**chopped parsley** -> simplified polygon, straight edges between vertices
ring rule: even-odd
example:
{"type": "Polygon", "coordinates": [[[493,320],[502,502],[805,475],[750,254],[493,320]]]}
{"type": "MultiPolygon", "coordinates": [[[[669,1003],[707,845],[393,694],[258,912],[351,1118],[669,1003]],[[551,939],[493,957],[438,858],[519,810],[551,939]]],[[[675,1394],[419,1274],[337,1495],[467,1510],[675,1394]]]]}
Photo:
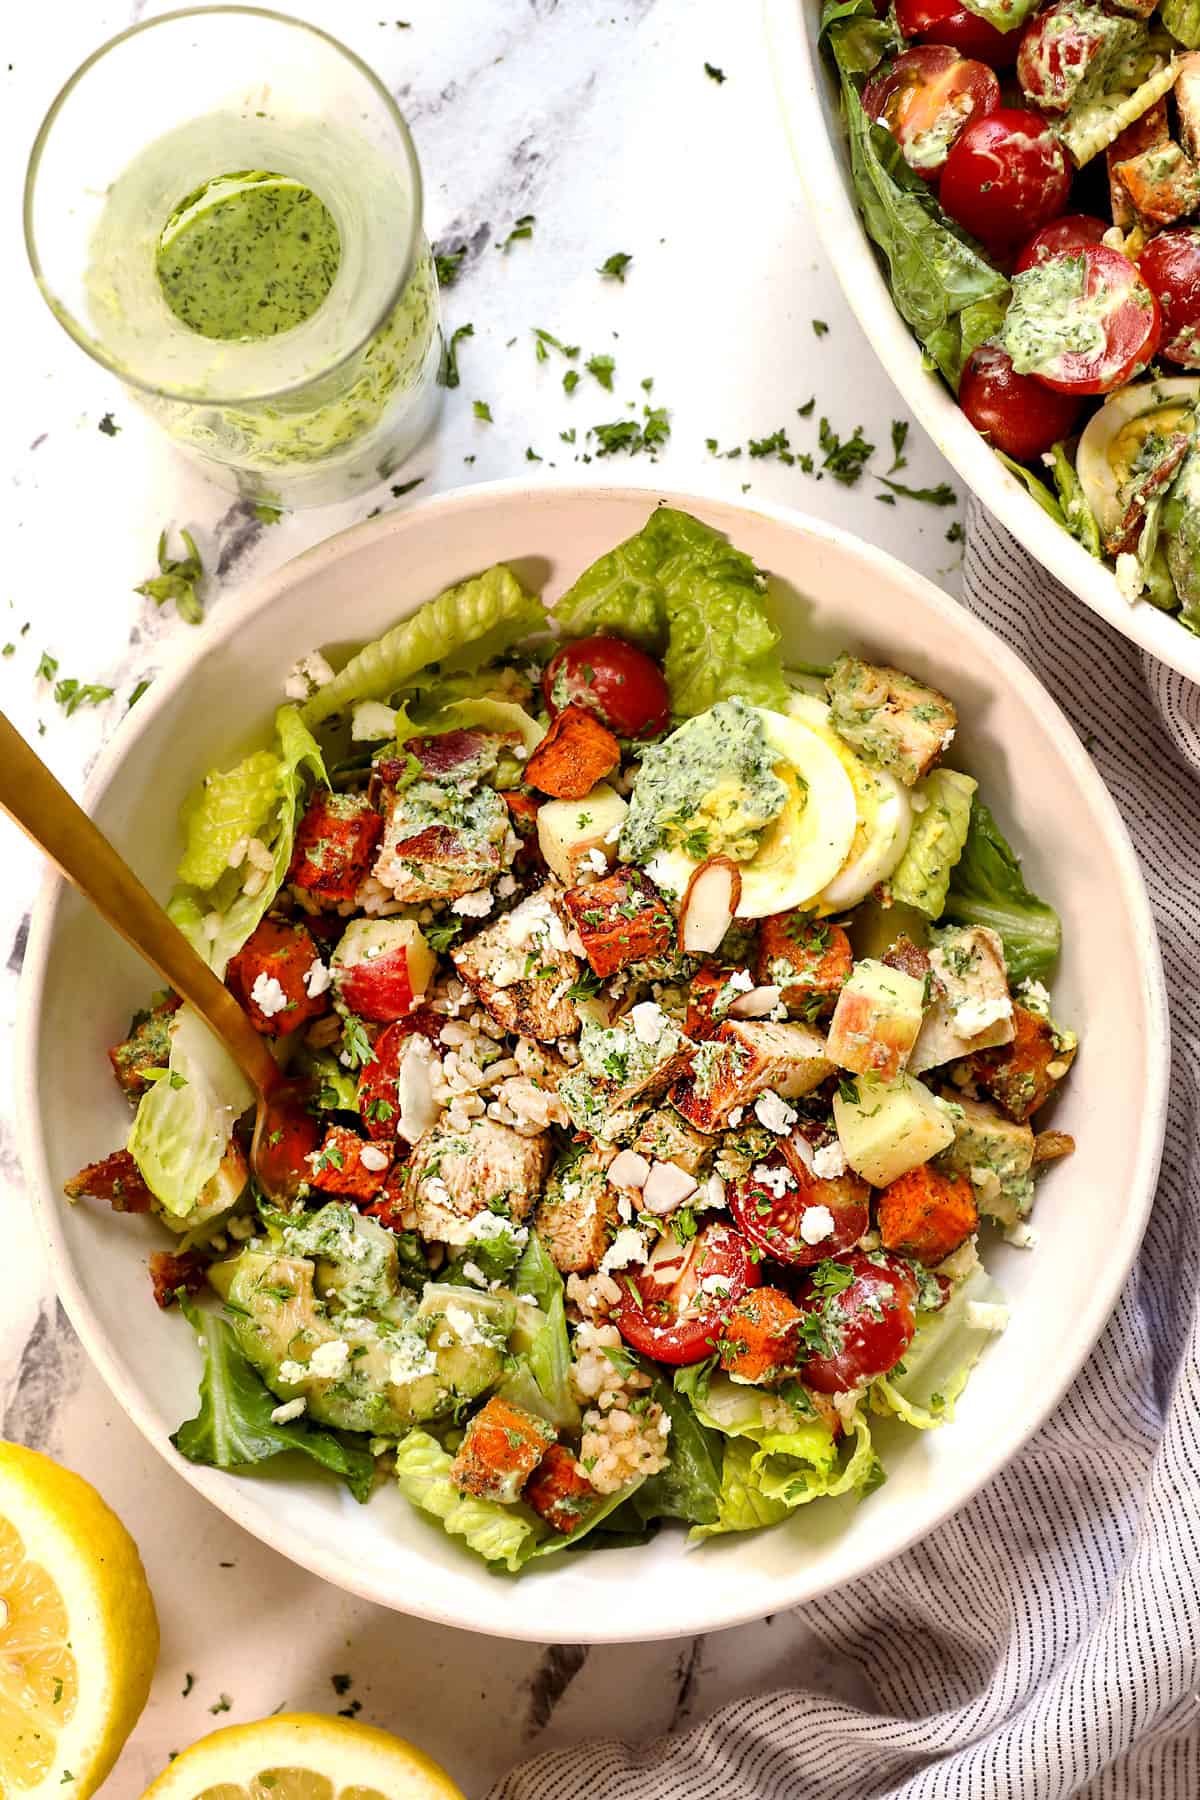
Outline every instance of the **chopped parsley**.
{"type": "Polygon", "coordinates": [[[832,428],[827,418],[822,416],[819,427],[819,445],[824,454],[822,465],[840,483],[848,486],[857,483],[867,461],[873,453],[875,447],[863,437],[861,426],[856,426],[852,435],[844,440],[832,428]]]}
{"type": "Polygon", "coordinates": [[[463,921],[460,917],[454,916],[434,921],[422,927],[424,937],[433,950],[440,953],[446,951],[461,933],[463,921]]]}
{"type": "Polygon", "coordinates": [[[41,654],[35,673],[35,678],[47,680],[53,680],[57,674],[59,663],[57,659],[44,650],[41,654]]]}
{"type": "Polygon", "coordinates": [[[819,1262],[811,1271],[810,1280],[815,1290],[826,1297],[831,1297],[844,1291],[851,1286],[854,1279],[853,1270],[846,1264],[827,1258],[819,1262]]]}
{"type": "Polygon", "coordinates": [[[394,498],[402,498],[424,482],[425,477],[417,477],[400,484],[392,484],[391,493],[394,498]]]}
{"type": "Polygon", "coordinates": [[[156,553],[160,574],[135,587],[134,591],[151,599],[159,606],[173,599],[179,617],[193,625],[200,624],[203,614],[195,589],[204,574],[202,559],[191,534],[184,528],[180,533],[187,552],[185,557],[171,558],[167,553],[167,531],[164,527],[158,538],[156,553]]]}
{"type": "Polygon", "coordinates": [[[231,1709],[232,1701],[228,1695],[221,1693],[218,1697],[218,1701],[209,1707],[209,1712],[214,1715],[226,1712],[231,1709]]]}
{"type": "Polygon", "coordinates": [[[828,334],[829,328],[827,322],[814,318],[811,323],[814,334],[817,338],[822,338],[828,334]]]}
{"type": "Polygon", "coordinates": [[[536,215],[529,214],[520,217],[508,235],[498,247],[502,251],[506,253],[513,242],[531,239],[533,234],[533,227],[536,221],[536,215]]]}
{"type": "Polygon", "coordinates": [[[581,347],[577,345],[566,345],[552,334],[540,328],[533,328],[536,356],[539,362],[546,361],[552,348],[571,361],[579,356],[581,347]]]}
{"type": "Polygon", "coordinates": [[[956,520],[950,526],[945,534],[947,542],[954,543],[962,543],[965,538],[964,528],[961,521],[956,520]]]}
{"type": "Polygon", "coordinates": [[[360,1068],[373,1059],[373,1047],[362,1020],[354,1015],[347,1015],[343,1026],[341,1059],[347,1068],[360,1068]]]}
{"type": "Polygon", "coordinates": [[[904,453],[904,449],[910,428],[907,421],[893,420],[891,424],[891,438],[893,454],[893,461],[888,472],[892,474],[908,465],[904,453]]]}
{"type": "Polygon", "coordinates": [[[856,1105],[861,1104],[859,1090],[856,1081],[842,1074],[838,1080],[838,1091],[839,1097],[848,1103],[856,1105]]]}
{"type": "Polygon", "coordinates": [[[476,419],[490,424],[494,422],[488,402],[476,399],[473,403],[473,411],[476,419]]]}
{"type": "Polygon", "coordinates": [[[815,395],[809,398],[807,402],[802,405],[797,407],[798,416],[806,418],[812,415],[815,405],[815,395]]]}
{"type": "Polygon", "coordinates": [[[117,426],[111,412],[106,412],[98,423],[98,430],[106,436],[113,437],[118,434],[121,428],[117,426]]]}
{"type": "Polygon", "coordinates": [[[666,408],[651,408],[647,406],[643,409],[645,425],[634,419],[625,419],[589,428],[589,436],[594,437],[597,443],[596,455],[600,457],[624,452],[634,456],[644,450],[652,452],[661,446],[670,436],[669,414],[666,408]]]}
{"type": "Polygon", "coordinates": [[[185,1684],[182,1690],[182,1697],[187,1698],[194,1688],[195,1682],[195,1678],[193,1673],[189,1671],[185,1675],[185,1684]]]}
{"type": "Polygon", "coordinates": [[[797,460],[790,448],[787,432],[781,428],[768,436],[758,440],[750,439],[747,446],[750,458],[759,459],[777,456],[780,461],[790,466],[797,460]]]}
{"type": "Polygon", "coordinates": [[[611,255],[599,266],[597,271],[602,277],[619,281],[624,284],[625,272],[633,259],[631,253],[618,252],[611,255]]]}
{"type": "Polygon", "coordinates": [[[352,1678],[349,1674],[340,1673],[331,1675],[331,1684],[336,1694],[343,1697],[352,1686],[352,1678]]]}
{"type": "Polygon", "coordinates": [[[713,81],[719,85],[724,84],[727,79],[726,75],[722,69],[706,61],[704,64],[704,69],[707,76],[713,81]]]}
{"type": "Polygon", "coordinates": [[[279,523],[283,515],[283,509],[281,505],[267,501],[262,501],[255,504],[253,510],[256,520],[265,525],[273,525],[279,523]]]}
{"type": "Polygon", "coordinates": [[[458,346],[461,341],[474,335],[473,323],[468,323],[457,328],[446,342],[438,375],[439,383],[448,388],[457,388],[460,384],[460,376],[457,357],[458,346]]]}
{"type": "Polygon", "coordinates": [[[944,482],[932,487],[914,488],[895,482],[884,476],[878,476],[874,478],[879,480],[892,494],[940,507],[954,505],[957,499],[955,491],[949,484],[944,482]]]}
{"type": "Polygon", "coordinates": [[[460,244],[455,250],[435,251],[434,258],[435,270],[439,287],[447,288],[455,284],[468,248],[465,244],[460,244]]]}
{"type": "Polygon", "coordinates": [[[525,450],[525,460],[532,462],[540,462],[544,459],[530,446],[525,450]]]}
{"type": "Polygon", "coordinates": [[[584,365],[587,371],[592,374],[605,390],[611,392],[613,388],[613,376],[615,368],[614,358],[609,355],[598,354],[590,357],[584,365]]]}

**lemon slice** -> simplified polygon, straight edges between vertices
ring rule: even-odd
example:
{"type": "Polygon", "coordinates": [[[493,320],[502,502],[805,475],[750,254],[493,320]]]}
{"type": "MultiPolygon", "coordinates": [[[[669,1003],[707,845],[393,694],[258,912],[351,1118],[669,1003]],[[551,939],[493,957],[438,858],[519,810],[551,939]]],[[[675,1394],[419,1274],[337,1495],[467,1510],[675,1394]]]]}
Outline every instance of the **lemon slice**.
{"type": "Polygon", "coordinates": [[[215,1731],[176,1757],[146,1792],[142,1800],[464,1800],[461,1791],[438,1765],[410,1744],[374,1727],[323,1715],[297,1713],[215,1731]]]}
{"type": "Polygon", "coordinates": [[[121,1522],[86,1481],[37,1452],[0,1441],[0,1800],[84,1800],[104,1781],[145,1704],[158,1651],[158,1628],[153,1602],[136,1546],[121,1522]]]}

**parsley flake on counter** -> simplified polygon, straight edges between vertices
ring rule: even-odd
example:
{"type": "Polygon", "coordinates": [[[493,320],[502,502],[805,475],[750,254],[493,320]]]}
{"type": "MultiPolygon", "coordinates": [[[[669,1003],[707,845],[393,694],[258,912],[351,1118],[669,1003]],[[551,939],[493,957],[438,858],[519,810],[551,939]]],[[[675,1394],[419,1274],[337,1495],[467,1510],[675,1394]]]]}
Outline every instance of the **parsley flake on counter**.
{"type": "Polygon", "coordinates": [[[232,1701],[228,1695],[221,1693],[218,1697],[218,1701],[208,1708],[209,1712],[214,1715],[226,1712],[230,1710],[232,1705],[232,1701]]]}
{"type": "Polygon", "coordinates": [[[819,445],[824,454],[822,468],[827,469],[839,483],[849,486],[857,483],[863,471],[864,466],[876,447],[863,438],[861,426],[856,426],[852,435],[843,441],[831,426],[827,418],[822,416],[819,427],[819,445]]]}
{"type": "Polygon", "coordinates": [[[460,244],[455,250],[435,251],[434,256],[435,270],[439,287],[447,288],[455,284],[467,251],[466,244],[460,244]]]}
{"type": "Polygon", "coordinates": [[[531,447],[527,447],[525,453],[525,460],[532,462],[540,462],[544,459],[531,447]]]}
{"type": "Polygon", "coordinates": [[[476,419],[490,424],[494,423],[489,404],[481,400],[474,400],[473,405],[473,412],[476,419]]]}
{"type": "Polygon", "coordinates": [[[47,651],[42,651],[35,672],[35,678],[47,680],[53,680],[57,673],[59,666],[58,659],[50,655],[47,651]]]}
{"type": "Polygon", "coordinates": [[[814,318],[811,323],[814,334],[817,338],[822,338],[828,334],[829,330],[829,326],[825,321],[814,318]]]}
{"type": "Polygon", "coordinates": [[[577,370],[571,369],[564,373],[563,380],[564,391],[568,394],[573,393],[579,384],[581,377],[577,370]]]}
{"type": "Polygon", "coordinates": [[[877,502],[886,504],[894,507],[896,504],[895,496],[889,493],[885,493],[874,496],[877,502]]]}
{"type": "Polygon", "coordinates": [[[770,435],[758,440],[750,439],[747,446],[749,455],[753,460],[777,456],[780,461],[788,465],[795,464],[795,456],[790,447],[786,431],[780,428],[770,435]]]}
{"type": "Polygon", "coordinates": [[[441,365],[439,369],[438,379],[441,385],[451,389],[460,386],[460,376],[457,357],[459,343],[463,340],[474,336],[473,323],[468,323],[457,328],[451,335],[444,347],[441,365]]]}
{"type": "Polygon", "coordinates": [[[283,505],[266,501],[262,501],[255,504],[253,510],[255,518],[265,525],[273,525],[279,523],[283,515],[283,505]]]}
{"type": "Polygon", "coordinates": [[[194,1688],[195,1682],[195,1678],[193,1673],[189,1671],[185,1675],[185,1685],[181,1691],[182,1697],[187,1698],[194,1688]]]}
{"type": "Polygon", "coordinates": [[[960,543],[964,541],[965,537],[964,527],[961,521],[956,520],[950,526],[945,534],[947,542],[954,543],[960,543]]]}
{"type": "Polygon", "coordinates": [[[720,451],[717,438],[707,438],[705,442],[706,449],[715,457],[721,459],[735,459],[740,457],[742,453],[742,447],[739,445],[724,451],[720,451]]]}
{"type": "Polygon", "coordinates": [[[340,1673],[331,1675],[330,1680],[336,1694],[343,1697],[352,1686],[352,1678],[349,1674],[340,1673]]]}
{"type": "Polygon", "coordinates": [[[118,434],[121,429],[115,422],[112,412],[108,412],[98,421],[98,430],[106,436],[113,437],[118,434]]]}
{"type": "Polygon", "coordinates": [[[893,453],[893,461],[887,473],[891,474],[907,466],[907,459],[904,454],[904,449],[910,428],[908,422],[894,419],[891,424],[891,438],[893,453]]]}
{"type": "Polygon", "coordinates": [[[398,498],[403,497],[423,483],[426,477],[416,477],[409,481],[391,486],[391,493],[393,497],[398,498]]]}
{"type": "Polygon", "coordinates": [[[602,277],[616,280],[624,284],[625,272],[633,259],[631,253],[618,252],[611,255],[599,266],[597,271],[602,277]]]}
{"type": "Polygon", "coordinates": [[[547,360],[550,349],[555,349],[568,359],[573,360],[579,356],[581,347],[577,345],[571,346],[565,344],[552,334],[540,328],[533,328],[537,361],[542,362],[547,360]]]}
{"type": "Polygon", "coordinates": [[[806,418],[812,415],[815,405],[815,395],[810,397],[806,403],[797,407],[797,412],[798,416],[806,418]]]}
{"type": "Polygon", "coordinates": [[[519,217],[514,227],[498,247],[501,251],[506,252],[511,244],[516,241],[531,239],[533,234],[533,228],[537,216],[530,214],[519,217]]]}
{"type": "Polygon", "coordinates": [[[576,440],[576,428],[572,427],[567,430],[560,431],[559,436],[561,441],[568,444],[574,444],[576,440]]]}
{"type": "Polygon", "coordinates": [[[82,706],[101,704],[113,696],[114,688],[99,684],[82,684],[76,679],[64,678],[56,682],[54,689],[54,698],[69,717],[82,706]]]}
{"type": "Polygon", "coordinates": [[[708,62],[704,62],[704,69],[709,78],[719,85],[724,84],[727,79],[726,75],[722,69],[708,62]]]}
{"type": "Polygon", "coordinates": [[[615,361],[611,355],[598,354],[590,357],[584,365],[605,390],[611,392],[613,388],[613,376],[615,369],[615,361]]]}
{"type": "Polygon", "coordinates": [[[953,488],[947,483],[941,483],[934,487],[914,488],[892,481],[886,476],[874,477],[883,483],[892,494],[940,507],[956,504],[957,496],[953,488]]]}
{"type": "Polygon", "coordinates": [[[10,642],[4,645],[0,653],[4,657],[11,657],[15,652],[16,647],[14,643],[10,642]]]}
{"type": "Polygon", "coordinates": [[[190,533],[184,528],[180,533],[187,551],[186,557],[172,558],[167,555],[167,531],[165,527],[159,536],[156,553],[160,574],[135,587],[134,591],[152,599],[160,606],[173,599],[178,615],[188,623],[198,625],[203,617],[195,586],[203,578],[204,570],[199,551],[190,533]]]}

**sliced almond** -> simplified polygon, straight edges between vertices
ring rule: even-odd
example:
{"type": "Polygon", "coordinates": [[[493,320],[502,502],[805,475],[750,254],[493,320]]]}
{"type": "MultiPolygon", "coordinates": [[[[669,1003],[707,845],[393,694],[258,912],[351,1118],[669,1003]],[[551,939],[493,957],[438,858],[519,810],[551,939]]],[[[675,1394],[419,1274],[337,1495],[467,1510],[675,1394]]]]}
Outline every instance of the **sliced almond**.
{"type": "Polygon", "coordinates": [[[653,1162],[641,1194],[644,1207],[655,1215],[664,1216],[675,1211],[697,1189],[698,1183],[694,1177],[671,1162],[653,1162]]]}
{"type": "Polygon", "coordinates": [[[696,869],[690,878],[681,903],[678,924],[679,950],[688,955],[712,954],[718,949],[733,921],[741,895],[741,871],[729,857],[710,857],[696,869]]]}
{"type": "Polygon", "coordinates": [[[639,1153],[624,1148],[614,1157],[607,1170],[608,1178],[613,1185],[627,1189],[640,1190],[644,1188],[651,1170],[650,1162],[639,1153]]]}
{"type": "Polygon", "coordinates": [[[731,1004],[728,1010],[731,1016],[742,1018],[757,1018],[768,1017],[781,1003],[781,987],[774,985],[764,985],[755,987],[740,995],[731,1004]]]}
{"type": "Polygon", "coordinates": [[[405,1039],[397,1080],[398,1111],[397,1134],[412,1145],[433,1126],[441,1112],[433,1093],[433,1050],[427,1039],[418,1033],[405,1039]]]}

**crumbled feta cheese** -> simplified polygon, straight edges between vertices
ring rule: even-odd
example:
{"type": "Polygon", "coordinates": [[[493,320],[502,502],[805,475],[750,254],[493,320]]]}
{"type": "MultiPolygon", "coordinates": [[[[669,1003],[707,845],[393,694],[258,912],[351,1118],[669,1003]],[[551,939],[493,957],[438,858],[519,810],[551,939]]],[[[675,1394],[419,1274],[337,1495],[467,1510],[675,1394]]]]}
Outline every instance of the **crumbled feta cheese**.
{"type": "Polygon", "coordinates": [[[727,986],[740,993],[749,993],[755,988],[755,982],[748,970],[736,970],[730,975],[727,986]]]}
{"type": "Polygon", "coordinates": [[[970,1038],[978,1035],[994,1024],[1012,1016],[1012,1001],[1008,995],[987,999],[965,999],[954,1008],[954,1027],[963,1037],[970,1038]]]}
{"type": "Polygon", "coordinates": [[[732,1128],[736,1128],[741,1124],[745,1111],[745,1106],[737,1106],[729,1111],[727,1123],[732,1128]]]}
{"type": "Polygon", "coordinates": [[[528,1241],[528,1228],[518,1224],[501,1214],[484,1211],[471,1220],[471,1241],[478,1243],[492,1243],[507,1237],[516,1247],[523,1247],[528,1241]]]}
{"type": "Polygon", "coordinates": [[[636,1038],[644,1045],[651,1046],[658,1043],[668,1023],[667,1016],[655,1001],[645,1001],[634,1006],[630,1012],[630,1018],[636,1038]]]}
{"type": "Polygon", "coordinates": [[[390,1159],[387,1152],[376,1144],[365,1144],[360,1153],[360,1160],[363,1167],[368,1170],[376,1173],[381,1172],[389,1166],[390,1159]]]}
{"type": "Polygon", "coordinates": [[[845,1173],[847,1166],[846,1158],[840,1143],[836,1141],[814,1150],[812,1167],[814,1173],[819,1179],[828,1180],[836,1179],[845,1173]]]}
{"type": "Polygon", "coordinates": [[[1008,1306],[1001,1303],[972,1301],[966,1303],[964,1318],[968,1327],[993,1333],[1000,1333],[1005,1330],[1009,1321],[1010,1313],[1008,1306]]]}
{"type": "Polygon", "coordinates": [[[790,1169],[784,1164],[773,1166],[766,1164],[759,1164],[753,1170],[753,1180],[772,1194],[778,1200],[790,1189],[797,1186],[796,1178],[790,1169]]]}
{"type": "Polygon", "coordinates": [[[800,1235],[805,1244],[814,1245],[822,1242],[834,1233],[835,1223],[833,1215],[828,1207],[822,1205],[806,1208],[800,1220],[800,1235]]]}
{"type": "Polygon", "coordinates": [[[487,1288],[489,1284],[486,1276],[474,1261],[465,1261],[462,1265],[462,1273],[466,1280],[480,1288],[487,1288]]]}
{"type": "Polygon", "coordinates": [[[1025,1249],[1034,1249],[1040,1239],[1037,1230],[1032,1224],[1019,1219],[1004,1234],[1005,1241],[1015,1247],[1025,1249]]]}
{"type": "Polygon", "coordinates": [[[279,1366],[278,1377],[284,1385],[299,1385],[306,1379],[308,1371],[305,1365],[292,1359],[284,1359],[279,1366]]]}
{"type": "Polygon", "coordinates": [[[650,1172],[650,1161],[639,1153],[625,1148],[617,1154],[608,1168],[608,1179],[613,1185],[640,1190],[644,1187],[650,1172]]]}
{"type": "Polygon", "coordinates": [[[940,743],[940,748],[944,752],[948,749],[955,736],[955,727],[949,727],[943,734],[940,743]]]}
{"type": "Polygon", "coordinates": [[[496,895],[502,899],[510,897],[516,890],[518,885],[515,877],[510,873],[505,873],[498,879],[495,889],[496,895]]]}
{"type": "Polygon", "coordinates": [[[446,1323],[455,1334],[462,1346],[471,1347],[483,1344],[487,1341],[480,1331],[476,1315],[470,1310],[451,1303],[446,1306],[444,1315],[446,1323]]]}
{"type": "Polygon", "coordinates": [[[297,1396],[291,1400],[277,1406],[271,1411],[270,1418],[272,1423],[279,1425],[288,1423],[298,1418],[306,1411],[307,1401],[303,1396],[297,1396]]]}
{"type": "Polygon", "coordinates": [[[602,1258],[599,1267],[600,1274],[610,1275],[616,1270],[635,1264],[645,1264],[648,1254],[647,1240],[644,1234],[632,1227],[624,1227],[616,1235],[612,1243],[602,1258]]]}
{"type": "Polygon", "coordinates": [[[254,1235],[255,1227],[251,1218],[235,1218],[229,1221],[227,1228],[229,1237],[235,1241],[244,1243],[248,1239],[254,1235]]]}
{"type": "Polygon", "coordinates": [[[693,1205],[699,1210],[714,1210],[724,1207],[726,1201],[725,1184],[720,1175],[715,1172],[709,1175],[693,1205]]]}
{"type": "Polygon", "coordinates": [[[414,1333],[405,1333],[392,1340],[392,1352],[389,1362],[389,1380],[396,1385],[403,1385],[434,1373],[437,1367],[435,1354],[425,1341],[414,1333]]]}
{"type": "Polygon", "coordinates": [[[349,1344],[341,1339],[335,1339],[318,1345],[313,1351],[309,1363],[309,1373],[313,1376],[323,1379],[336,1380],[341,1376],[349,1359],[349,1344]]]}
{"type": "Polygon", "coordinates": [[[304,973],[304,984],[307,995],[311,998],[317,997],[329,990],[332,984],[331,970],[317,957],[304,973]]]}
{"type": "Polygon", "coordinates": [[[390,739],[395,734],[398,713],[391,707],[379,701],[366,701],[353,706],[351,722],[351,739],[357,742],[372,742],[390,739]]]}
{"type": "Polygon", "coordinates": [[[1051,1000],[1049,992],[1043,983],[1033,978],[1027,978],[1018,985],[1017,991],[1026,1009],[1046,1018],[1050,1018],[1051,1000]]]}
{"type": "Polygon", "coordinates": [[[605,845],[614,845],[618,843],[622,830],[622,824],[619,822],[610,827],[605,833],[602,840],[605,845]]]}
{"type": "Polygon", "coordinates": [[[971,1236],[937,1266],[936,1273],[945,1276],[952,1281],[962,1280],[971,1273],[980,1263],[976,1238],[971,1236]]]}
{"type": "Polygon", "coordinates": [[[712,1273],[701,1278],[699,1285],[702,1292],[709,1296],[720,1297],[727,1297],[731,1290],[728,1276],[718,1273],[712,1273]]]}
{"type": "Polygon", "coordinates": [[[481,918],[491,912],[494,902],[490,889],[480,889],[461,895],[451,903],[451,910],[464,917],[481,918]]]}
{"type": "Polygon", "coordinates": [[[586,870],[601,876],[607,873],[608,867],[608,859],[603,850],[594,847],[586,850],[581,859],[581,864],[586,870]]]}
{"type": "Polygon", "coordinates": [[[767,1090],[754,1101],[754,1111],[757,1118],[764,1127],[778,1135],[787,1135],[798,1116],[796,1109],[788,1104],[784,1099],[772,1090],[767,1090]]]}
{"type": "Polygon", "coordinates": [[[292,665],[285,680],[284,689],[285,696],[290,700],[304,701],[310,698],[322,687],[334,679],[334,671],[323,655],[317,651],[312,651],[292,665]]]}
{"type": "Polygon", "coordinates": [[[1137,556],[1130,552],[1122,552],[1116,556],[1116,581],[1119,592],[1124,599],[1131,604],[1137,600],[1142,590],[1143,581],[1137,556]]]}
{"type": "Polygon", "coordinates": [[[286,1009],[289,1003],[284,989],[276,977],[260,972],[253,983],[250,994],[251,1000],[266,1018],[272,1018],[286,1009]]]}
{"type": "Polygon", "coordinates": [[[633,1207],[632,1202],[628,1194],[622,1193],[618,1195],[617,1206],[618,1217],[623,1224],[628,1224],[632,1222],[633,1214],[633,1207]]]}

